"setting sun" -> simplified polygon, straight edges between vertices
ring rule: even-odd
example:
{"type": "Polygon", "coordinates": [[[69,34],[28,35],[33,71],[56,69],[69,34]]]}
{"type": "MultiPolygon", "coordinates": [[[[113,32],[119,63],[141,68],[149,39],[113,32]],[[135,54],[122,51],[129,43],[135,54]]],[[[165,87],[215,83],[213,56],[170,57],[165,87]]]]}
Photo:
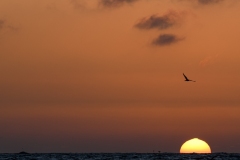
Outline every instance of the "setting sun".
{"type": "Polygon", "coordinates": [[[197,138],[193,138],[193,139],[187,141],[181,146],[180,153],[211,153],[211,150],[209,145],[204,141],[197,138]]]}

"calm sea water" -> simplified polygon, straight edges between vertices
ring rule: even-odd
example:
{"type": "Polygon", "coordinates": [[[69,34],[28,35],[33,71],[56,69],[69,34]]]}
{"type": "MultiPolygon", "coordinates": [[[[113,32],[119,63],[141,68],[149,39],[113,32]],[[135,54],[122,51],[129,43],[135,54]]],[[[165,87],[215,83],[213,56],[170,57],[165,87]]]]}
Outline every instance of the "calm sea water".
{"type": "Polygon", "coordinates": [[[0,154],[0,160],[188,160],[192,159],[205,160],[240,160],[240,153],[222,153],[200,154],[190,154],[168,153],[37,153],[33,154],[23,153],[18,153],[16,154],[0,154]]]}

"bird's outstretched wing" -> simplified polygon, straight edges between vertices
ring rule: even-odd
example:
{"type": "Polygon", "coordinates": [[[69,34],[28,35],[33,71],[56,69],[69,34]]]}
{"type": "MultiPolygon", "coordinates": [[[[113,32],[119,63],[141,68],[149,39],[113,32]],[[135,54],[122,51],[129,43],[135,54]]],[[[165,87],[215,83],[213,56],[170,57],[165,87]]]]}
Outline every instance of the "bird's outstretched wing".
{"type": "Polygon", "coordinates": [[[183,73],[184,78],[185,76],[185,81],[189,81],[196,82],[196,81],[188,79],[186,75],[183,73]]]}
{"type": "Polygon", "coordinates": [[[183,76],[185,77],[186,81],[190,81],[189,80],[183,72],[183,76]]]}

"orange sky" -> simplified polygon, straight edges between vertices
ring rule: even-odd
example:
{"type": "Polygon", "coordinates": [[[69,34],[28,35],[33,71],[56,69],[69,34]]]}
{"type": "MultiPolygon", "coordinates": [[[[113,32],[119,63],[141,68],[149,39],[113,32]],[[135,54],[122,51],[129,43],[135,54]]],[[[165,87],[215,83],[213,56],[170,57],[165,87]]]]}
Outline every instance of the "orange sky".
{"type": "Polygon", "coordinates": [[[18,152],[24,150],[30,152],[151,152],[160,150],[164,152],[178,152],[182,144],[187,140],[194,138],[202,139],[210,145],[212,152],[240,152],[240,105],[240,54],[240,19],[240,3],[236,0],[211,0],[207,2],[203,0],[95,0],[43,0],[39,1],[25,0],[0,1],[0,118],[0,137],[1,141],[0,152],[18,152]],[[196,80],[196,83],[184,81],[183,72],[191,79],[196,80]]]}

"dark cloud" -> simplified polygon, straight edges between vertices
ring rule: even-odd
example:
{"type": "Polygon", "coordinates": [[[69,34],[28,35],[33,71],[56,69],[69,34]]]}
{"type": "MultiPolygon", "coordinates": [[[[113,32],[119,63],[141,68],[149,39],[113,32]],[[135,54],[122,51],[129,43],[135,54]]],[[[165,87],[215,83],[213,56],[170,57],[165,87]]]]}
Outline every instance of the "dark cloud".
{"type": "Polygon", "coordinates": [[[118,7],[124,4],[129,3],[135,2],[139,0],[100,0],[100,4],[106,7],[118,7]]]}
{"type": "Polygon", "coordinates": [[[152,44],[161,46],[168,45],[175,43],[184,39],[185,38],[180,38],[173,34],[161,34],[159,37],[152,41],[152,44]]]}
{"type": "Polygon", "coordinates": [[[198,3],[206,5],[206,4],[210,4],[217,3],[222,1],[224,0],[197,0],[198,2],[198,3]]]}
{"type": "Polygon", "coordinates": [[[178,23],[182,16],[181,13],[175,12],[176,11],[172,11],[162,16],[159,16],[153,15],[147,18],[144,18],[138,22],[135,26],[136,28],[143,29],[152,29],[156,28],[160,30],[166,29],[171,27],[177,24],[179,24],[178,23]]]}

